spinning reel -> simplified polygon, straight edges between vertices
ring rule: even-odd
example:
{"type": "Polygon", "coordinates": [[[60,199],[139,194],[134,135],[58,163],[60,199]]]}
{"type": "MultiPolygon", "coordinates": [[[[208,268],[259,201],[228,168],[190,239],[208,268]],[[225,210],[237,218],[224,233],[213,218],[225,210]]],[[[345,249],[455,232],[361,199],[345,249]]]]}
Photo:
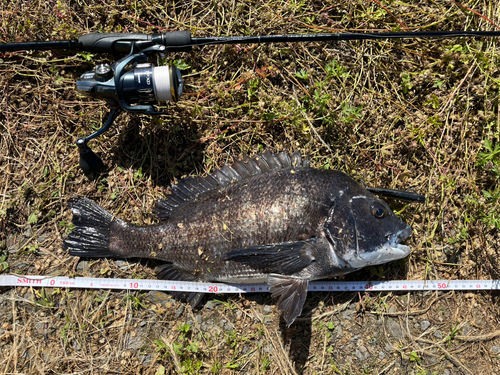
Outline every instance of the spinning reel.
{"type": "Polygon", "coordinates": [[[107,64],[98,64],[94,70],[82,74],[76,84],[78,90],[94,98],[105,100],[111,108],[109,116],[104,126],[89,136],[76,139],[80,154],[80,166],[84,172],[92,172],[103,168],[103,162],[88,146],[89,141],[105,132],[122,111],[152,115],[162,115],[164,111],[155,109],[155,105],[171,101],[175,102],[180,98],[183,88],[181,73],[175,65],[156,66],[150,61],[154,54],[164,57],[166,49],[164,45],[154,45],[137,53],[133,54],[133,48],[129,55],[111,65],[107,64]]]}

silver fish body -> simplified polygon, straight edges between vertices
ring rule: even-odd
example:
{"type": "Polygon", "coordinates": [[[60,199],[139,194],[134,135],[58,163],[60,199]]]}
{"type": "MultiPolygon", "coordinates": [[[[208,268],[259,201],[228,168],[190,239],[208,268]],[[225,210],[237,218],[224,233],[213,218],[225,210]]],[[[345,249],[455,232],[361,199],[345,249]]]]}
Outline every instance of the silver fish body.
{"type": "MultiPolygon", "coordinates": [[[[381,264],[408,256],[410,248],[399,243],[411,235],[411,228],[400,220],[385,202],[376,197],[343,172],[310,168],[308,161],[296,153],[289,155],[285,153],[275,154],[266,151],[260,156],[245,159],[223,168],[205,177],[188,178],[173,186],[168,198],[159,200],[157,210],[162,223],[149,226],[136,226],[117,218],[86,198],[77,198],[70,201],[75,228],[64,242],[64,246],[73,255],[85,257],[142,257],[158,259],[167,262],[157,270],[159,278],[175,280],[232,282],[244,283],[268,282],[273,296],[278,297],[278,307],[282,312],[287,325],[291,324],[302,311],[309,281],[341,275],[369,265],[381,264]]],[[[193,301],[200,300],[198,295],[193,297],[193,301]]]]}

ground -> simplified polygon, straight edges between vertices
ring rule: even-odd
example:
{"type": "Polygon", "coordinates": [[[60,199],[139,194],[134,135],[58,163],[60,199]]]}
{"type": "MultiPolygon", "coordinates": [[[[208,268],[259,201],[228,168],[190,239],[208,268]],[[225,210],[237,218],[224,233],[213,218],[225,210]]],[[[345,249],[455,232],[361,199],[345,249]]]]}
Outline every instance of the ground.
{"type": "MultiPolygon", "coordinates": [[[[87,196],[115,214],[138,225],[154,223],[153,206],[175,180],[190,175],[202,175],[233,160],[264,150],[298,150],[310,156],[313,167],[340,169],[370,186],[415,191],[428,198],[422,205],[390,201],[391,207],[413,228],[408,259],[346,275],[343,280],[499,279],[500,175],[499,42],[494,38],[458,38],[199,46],[188,52],[168,54],[165,62],[177,61],[186,83],[181,100],[166,107],[162,117],[122,113],[109,131],[89,144],[103,158],[107,168],[100,174],[83,175],[74,141],[100,127],[109,110],[103,101],[86,97],[76,90],[75,81],[99,62],[112,62],[121,56],[62,50],[0,53],[0,271],[5,274],[84,276],[126,278],[154,278],[154,264],[147,261],[95,260],[73,258],[62,250],[62,241],[72,226],[67,201],[74,196],[87,196]]],[[[495,292],[310,293],[301,318],[287,329],[269,295],[214,295],[196,310],[162,292],[22,288],[0,287],[0,372],[7,374],[101,374],[238,373],[319,374],[497,374],[500,367],[499,295],[495,292]]],[[[1,0],[1,43],[74,39],[91,32],[154,33],[189,29],[195,37],[345,32],[500,30],[500,9],[495,1],[321,1],[182,1],[178,2],[94,0],[51,1],[1,0]]]]}

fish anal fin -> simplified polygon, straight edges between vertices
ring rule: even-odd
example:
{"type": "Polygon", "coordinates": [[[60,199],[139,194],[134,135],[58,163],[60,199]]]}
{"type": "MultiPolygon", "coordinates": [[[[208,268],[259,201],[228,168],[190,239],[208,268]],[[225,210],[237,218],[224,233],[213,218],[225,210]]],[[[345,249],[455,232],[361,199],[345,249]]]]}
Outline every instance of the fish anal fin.
{"type": "Polygon", "coordinates": [[[230,251],[224,256],[224,260],[243,263],[255,269],[265,273],[272,273],[290,275],[298,272],[310,265],[315,259],[312,254],[312,250],[316,239],[315,238],[304,241],[289,242],[256,246],[240,249],[230,251]]]}
{"type": "Polygon", "coordinates": [[[186,302],[190,304],[190,305],[193,309],[199,306],[205,296],[205,293],[197,292],[180,292],[172,291],[168,293],[170,293],[174,299],[175,299],[182,302],[186,302]]]}
{"type": "Polygon", "coordinates": [[[195,200],[212,192],[224,188],[232,183],[250,178],[256,175],[263,174],[276,170],[294,168],[296,169],[310,167],[308,158],[302,158],[299,151],[290,154],[283,152],[276,154],[272,154],[269,150],[265,150],[262,154],[257,155],[252,158],[245,156],[241,161],[237,161],[232,164],[226,164],[221,169],[216,169],[210,174],[204,177],[190,177],[180,180],[177,184],[173,184],[170,189],[170,193],[163,199],[159,199],[155,210],[158,217],[162,220],[167,220],[184,207],[195,200]]]}
{"type": "Polygon", "coordinates": [[[270,293],[271,292],[273,298],[278,298],[277,305],[278,308],[282,313],[286,323],[287,327],[289,327],[301,313],[306,299],[308,287],[308,280],[306,279],[292,276],[277,275],[273,274],[269,276],[270,293]]]}

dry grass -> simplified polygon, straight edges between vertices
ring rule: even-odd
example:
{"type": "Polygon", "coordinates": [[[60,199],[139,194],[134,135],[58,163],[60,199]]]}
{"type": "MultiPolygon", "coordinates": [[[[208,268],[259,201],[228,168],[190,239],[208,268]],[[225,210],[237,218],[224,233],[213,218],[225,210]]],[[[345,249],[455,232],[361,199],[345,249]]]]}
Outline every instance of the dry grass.
{"type": "MultiPolygon", "coordinates": [[[[92,142],[93,149],[104,158],[108,170],[91,180],[80,172],[74,139],[88,134],[108,116],[104,103],[81,96],[74,87],[76,79],[98,61],[113,61],[113,57],[59,50],[0,54],[0,244],[0,271],[44,275],[75,275],[109,277],[154,277],[150,263],[121,263],[110,260],[82,263],[60,250],[71,217],[66,202],[72,196],[85,195],[121,217],[139,224],[150,224],[153,203],[176,177],[207,172],[229,160],[269,147],[275,150],[300,150],[311,155],[313,166],[339,169],[365,181],[368,186],[415,190],[428,198],[423,205],[391,204],[413,228],[412,253],[405,261],[348,275],[347,279],[478,279],[500,278],[499,150],[495,148],[500,138],[499,75],[499,47],[497,39],[460,39],[221,46],[196,48],[191,52],[168,56],[191,65],[185,72],[186,89],[181,101],[168,107],[166,116],[155,118],[122,114],[108,133],[92,142]]],[[[269,296],[221,296],[222,301],[196,311],[163,295],[123,292],[2,288],[0,295],[0,373],[121,373],[214,373],[335,374],[498,374],[500,338],[497,332],[500,314],[496,293],[370,294],[310,294],[303,318],[288,330],[281,324],[269,296]],[[364,361],[354,354],[362,346],[370,353],[364,361]],[[424,333],[419,327],[421,319],[432,323],[424,333]]],[[[178,2],[89,0],[59,1],[0,0],[1,42],[74,39],[89,32],[150,32],[190,29],[196,37],[375,30],[498,30],[500,11],[494,0],[393,2],[365,1],[338,2],[272,1],[267,3],[226,1],[184,1],[178,2]]]]}

